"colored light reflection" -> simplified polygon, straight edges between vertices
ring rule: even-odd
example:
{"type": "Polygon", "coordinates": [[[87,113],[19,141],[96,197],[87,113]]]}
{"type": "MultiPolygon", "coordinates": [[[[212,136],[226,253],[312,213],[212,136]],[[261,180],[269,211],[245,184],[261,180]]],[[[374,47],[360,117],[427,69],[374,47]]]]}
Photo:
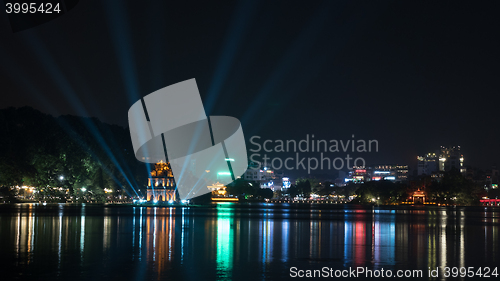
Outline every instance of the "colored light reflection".
{"type": "MultiPolygon", "coordinates": [[[[336,268],[355,266],[367,266],[372,269],[409,269],[423,269],[447,266],[466,266],[477,263],[491,266],[499,262],[498,246],[499,212],[495,210],[485,212],[463,211],[446,208],[419,210],[379,210],[365,209],[358,212],[352,209],[320,210],[292,210],[286,212],[274,209],[265,210],[265,205],[258,209],[258,213],[240,209],[241,205],[235,203],[207,209],[182,207],[158,207],[102,208],[89,205],[76,207],[33,204],[23,204],[7,215],[0,213],[0,251],[7,257],[4,261],[8,272],[21,271],[26,264],[38,272],[52,272],[55,280],[59,273],[64,280],[87,271],[90,280],[104,280],[99,276],[117,269],[141,280],[178,280],[183,278],[193,280],[257,280],[268,279],[276,273],[276,264],[300,261],[315,263],[336,268]],[[109,263],[120,259],[131,262],[129,267],[109,263]],[[88,267],[94,264],[100,265],[89,272],[88,267]],[[52,207],[54,216],[48,216],[52,207]],[[271,212],[272,216],[262,215],[271,212]],[[54,262],[47,263],[48,258],[54,262]]],[[[8,275],[5,280],[15,279],[8,275]]]]}
{"type": "Polygon", "coordinates": [[[289,232],[290,224],[288,220],[284,220],[282,223],[282,261],[286,261],[288,260],[289,240],[289,232]]]}
{"type": "Polygon", "coordinates": [[[233,253],[234,249],[233,238],[233,233],[232,224],[234,219],[231,213],[232,211],[221,208],[219,208],[217,214],[217,274],[220,279],[231,279],[232,275],[233,263],[233,253]]]}

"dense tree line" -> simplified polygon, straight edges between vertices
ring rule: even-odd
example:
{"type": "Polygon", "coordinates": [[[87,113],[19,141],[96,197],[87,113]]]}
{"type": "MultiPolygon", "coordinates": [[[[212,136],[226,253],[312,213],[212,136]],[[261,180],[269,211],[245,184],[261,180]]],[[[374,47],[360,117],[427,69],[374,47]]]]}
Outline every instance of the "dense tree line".
{"type": "MultiPolygon", "coordinates": [[[[355,193],[357,195],[357,199],[353,203],[373,203],[382,204],[399,203],[408,199],[412,192],[411,188],[406,184],[397,182],[387,181],[371,181],[363,184],[358,184],[355,193]]],[[[354,184],[351,185],[355,186],[354,184]]]]}
{"type": "Polygon", "coordinates": [[[442,178],[423,177],[418,180],[409,182],[377,181],[371,181],[364,183],[350,183],[345,186],[339,187],[328,181],[321,182],[317,179],[313,178],[299,178],[288,190],[282,191],[277,191],[274,195],[278,198],[288,197],[293,198],[297,197],[308,198],[313,194],[320,196],[328,196],[335,195],[347,197],[354,195],[357,197],[351,203],[368,204],[395,204],[408,201],[413,201],[412,196],[415,191],[420,190],[425,192],[426,202],[433,202],[437,204],[462,205],[478,205],[480,198],[487,195],[485,190],[477,183],[464,177],[458,170],[455,169],[448,172],[444,172],[442,178]]]}
{"type": "MultiPolygon", "coordinates": [[[[133,153],[128,129],[115,125],[106,124],[95,118],[89,118],[69,116],[54,117],[40,112],[29,107],[15,108],[0,109],[0,192],[8,193],[9,187],[18,186],[32,186],[36,188],[40,196],[51,197],[60,189],[69,190],[69,196],[62,192],[58,193],[58,197],[67,196],[81,197],[82,188],[98,200],[102,200],[104,196],[104,189],[121,190],[131,195],[135,195],[135,189],[146,184],[148,174],[147,166],[136,160],[133,153]]],[[[60,198],[62,202],[68,198],[60,198]]]]}
{"type": "Polygon", "coordinates": [[[226,191],[230,195],[236,196],[240,198],[244,198],[249,199],[249,198],[260,199],[265,199],[265,198],[269,199],[273,197],[273,193],[271,189],[265,188],[264,189],[260,188],[260,183],[252,181],[247,181],[240,178],[227,185],[226,191]]]}
{"type": "Polygon", "coordinates": [[[440,181],[432,181],[427,188],[429,199],[437,203],[444,204],[471,205],[475,205],[479,204],[479,199],[483,196],[487,195],[485,190],[479,185],[470,180],[466,179],[458,170],[454,169],[449,172],[445,173],[443,179],[440,181]]]}
{"type": "Polygon", "coordinates": [[[478,205],[480,197],[486,196],[486,192],[481,185],[465,178],[458,170],[454,169],[443,173],[443,177],[440,179],[428,177],[424,177],[409,184],[391,182],[389,181],[373,181],[358,185],[356,192],[358,196],[354,203],[374,203],[381,204],[400,203],[406,201],[413,201],[412,196],[415,191],[419,190],[425,192],[427,202],[432,202],[437,204],[460,205],[478,205]]]}

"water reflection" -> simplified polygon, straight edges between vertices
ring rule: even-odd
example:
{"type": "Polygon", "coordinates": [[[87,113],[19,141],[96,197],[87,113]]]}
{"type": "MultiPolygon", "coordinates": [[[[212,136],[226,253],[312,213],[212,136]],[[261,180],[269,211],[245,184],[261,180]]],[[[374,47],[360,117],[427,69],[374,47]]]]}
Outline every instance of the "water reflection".
{"type": "Polygon", "coordinates": [[[82,204],[81,215],[80,220],[80,253],[82,262],[83,262],[83,258],[85,242],[85,204],[82,204]]]}
{"type": "Polygon", "coordinates": [[[365,266],[372,269],[423,269],[450,266],[464,267],[475,266],[496,266],[499,261],[498,251],[499,215],[497,209],[454,209],[450,208],[420,209],[358,209],[345,207],[325,210],[297,209],[282,209],[267,205],[263,208],[240,208],[235,205],[222,205],[215,208],[172,208],[83,206],[26,204],[0,207],[0,251],[2,255],[1,271],[6,273],[6,278],[35,279],[39,276],[64,280],[76,275],[85,280],[102,280],[120,278],[126,280],[159,279],[240,280],[276,279],[289,277],[289,267],[294,266],[305,269],[319,269],[323,266],[341,269],[352,266],[365,266]]]}
{"type": "Polygon", "coordinates": [[[234,237],[233,230],[233,220],[232,213],[227,209],[219,209],[217,213],[217,260],[216,258],[217,264],[218,279],[224,280],[231,277],[231,273],[233,269],[233,241],[234,237]]]}

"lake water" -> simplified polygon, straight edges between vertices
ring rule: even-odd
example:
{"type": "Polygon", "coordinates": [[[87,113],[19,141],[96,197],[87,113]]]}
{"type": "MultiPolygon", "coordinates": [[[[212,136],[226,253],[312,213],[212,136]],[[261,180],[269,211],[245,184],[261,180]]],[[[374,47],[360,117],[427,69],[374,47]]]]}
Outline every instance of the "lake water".
{"type": "MultiPolygon", "coordinates": [[[[322,205],[250,204],[222,204],[212,207],[149,207],[47,204],[0,205],[0,280],[263,280],[289,279],[300,270],[321,270],[325,267],[338,271],[361,267],[371,270],[391,270],[395,275],[397,270],[422,270],[424,275],[417,280],[445,280],[443,267],[456,267],[493,268],[500,265],[499,223],[500,213],[499,208],[469,207],[366,207],[343,205],[322,205]],[[428,269],[440,267],[438,277],[428,277],[428,269]],[[295,274],[289,270],[294,267],[295,274]]],[[[465,280],[485,280],[476,276],[465,280]]],[[[364,279],[362,275],[355,279],[364,279]]]]}

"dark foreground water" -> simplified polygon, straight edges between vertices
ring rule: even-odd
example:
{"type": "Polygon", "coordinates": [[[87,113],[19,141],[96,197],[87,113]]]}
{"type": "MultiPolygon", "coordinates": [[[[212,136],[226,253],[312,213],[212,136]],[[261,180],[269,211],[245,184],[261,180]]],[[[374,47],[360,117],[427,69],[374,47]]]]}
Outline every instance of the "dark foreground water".
{"type": "MultiPolygon", "coordinates": [[[[298,270],[347,270],[362,267],[371,270],[392,270],[394,276],[397,270],[422,270],[423,274],[418,280],[445,280],[445,267],[458,267],[457,272],[460,277],[460,267],[473,267],[474,277],[458,278],[469,280],[498,280],[493,271],[496,266],[500,267],[499,209],[479,207],[467,208],[422,207],[386,208],[345,206],[300,206],[264,204],[250,205],[221,204],[213,208],[164,208],[117,206],[99,206],[19,204],[15,205],[0,205],[0,280],[28,279],[33,280],[267,280],[291,279],[291,275],[306,273],[298,270]],[[476,271],[481,268],[490,267],[490,278],[479,277],[476,271]],[[435,269],[440,266],[438,278],[429,278],[428,268],[435,269]]],[[[357,279],[363,279],[364,275],[358,275],[357,279]]]]}

